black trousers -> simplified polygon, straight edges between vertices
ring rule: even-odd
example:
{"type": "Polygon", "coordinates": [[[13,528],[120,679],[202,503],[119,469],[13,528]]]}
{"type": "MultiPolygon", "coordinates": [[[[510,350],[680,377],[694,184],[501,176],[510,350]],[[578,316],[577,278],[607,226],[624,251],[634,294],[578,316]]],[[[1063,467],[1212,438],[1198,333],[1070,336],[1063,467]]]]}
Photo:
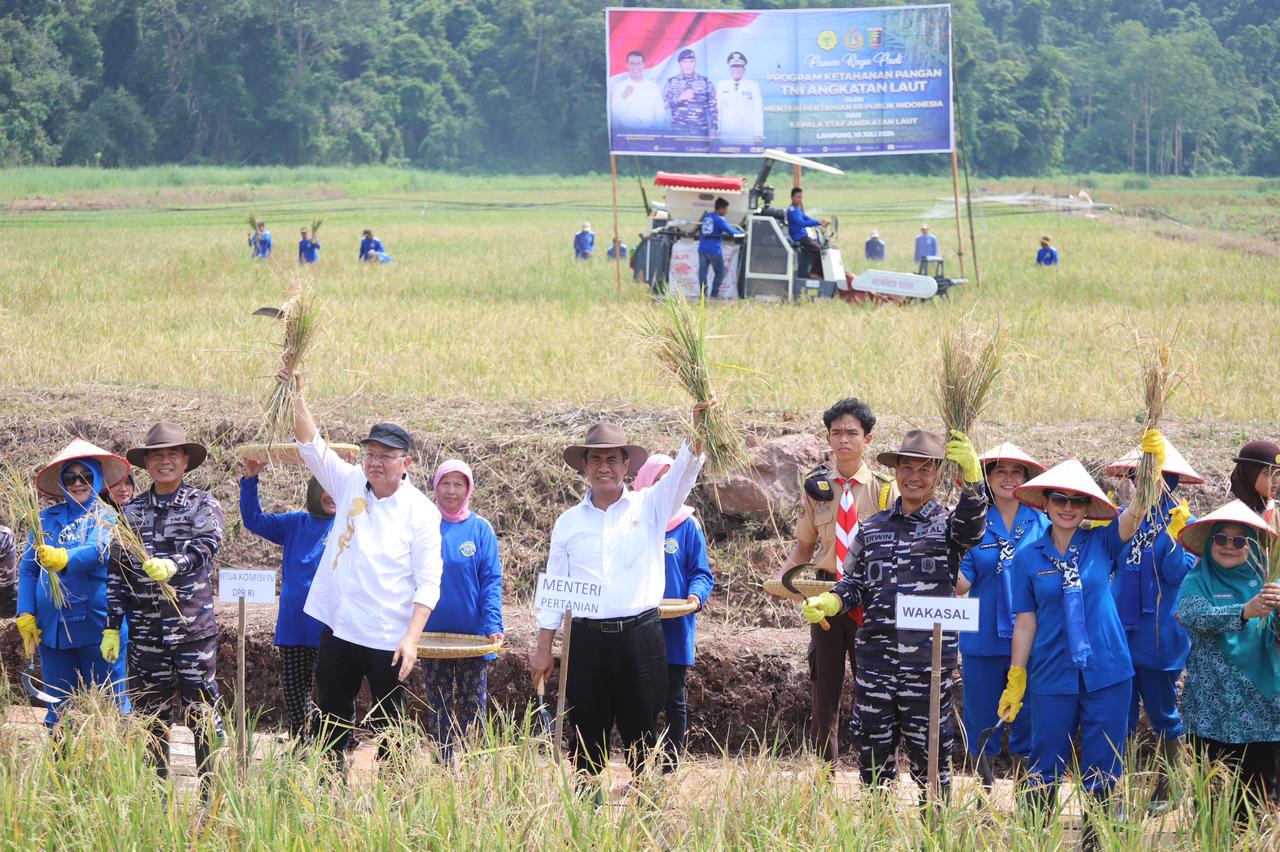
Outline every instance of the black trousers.
{"type": "Polygon", "coordinates": [[[666,647],[657,609],[621,622],[574,619],[566,692],[575,766],[583,772],[600,772],[607,764],[610,732],[616,725],[624,747],[626,761],[634,772],[640,769],[656,742],[658,716],[665,703],[667,687],[666,647]]]}
{"type": "Polygon", "coordinates": [[[840,723],[839,712],[846,679],[846,670],[852,673],[852,682],[857,683],[856,636],[857,622],[846,614],[829,619],[830,629],[824,632],[818,624],[810,625],[810,639],[808,658],[812,698],[812,718],[811,737],[816,753],[825,760],[834,762],[840,755],[839,733],[840,723]]]}
{"type": "Polygon", "coordinates": [[[821,247],[813,238],[806,236],[796,243],[797,251],[796,276],[800,278],[810,277],[815,271],[820,279],[822,275],[821,256],[821,247]]]}
{"type": "MultiPolygon", "coordinates": [[[[1262,809],[1276,796],[1278,784],[1277,773],[1277,756],[1280,751],[1280,743],[1270,742],[1259,742],[1242,744],[1226,743],[1189,734],[1189,743],[1202,760],[1222,763],[1237,772],[1244,796],[1255,809],[1262,809]]],[[[1247,822],[1247,813],[1244,799],[1237,803],[1234,820],[1239,823],[1247,822]]]]}
{"type": "MultiPolygon", "coordinates": [[[[339,752],[346,747],[356,725],[354,704],[362,683],[368,681],[374,705],[370,715],[371,726],[380,728],[403,714],[406,695],[405,687],[398,679],[398,668],[390,663],[395,652],[369,648],[337,638],[327,626],[322,632],[316,660],[315,674],[321,725],[319,736],[328,748],[339,752]]],[[[387,751],[385,743],[380,746],[379,757],[386,757],[387,751]]]]}
{"type": "Polygon", "coordinates": [[[665,747],[669,760],[669,765],[674,766],[685,751],[688,725],[688,712],[686,683],[689,666],[677,664],[667,664],[667,695],[665,705],[666,736],[665,747]]]}

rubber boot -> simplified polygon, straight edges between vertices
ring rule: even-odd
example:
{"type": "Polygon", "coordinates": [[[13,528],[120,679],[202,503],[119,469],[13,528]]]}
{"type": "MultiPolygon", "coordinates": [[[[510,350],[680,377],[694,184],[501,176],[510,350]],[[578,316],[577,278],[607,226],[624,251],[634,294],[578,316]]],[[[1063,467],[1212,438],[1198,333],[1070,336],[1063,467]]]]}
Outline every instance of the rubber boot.
{"type": "Polygon", "coordinates": [[[992,790],[994,781],[994,773],[990,761],[986,753],[978,756],[976,763],[976,770],[985,791],[990,794],[992,790]]]}
{"type": "Polygon", "coordinates": [[[195,768],[201,800],[205,805],[209,804],[212,788],[212,772],[211,757],[213,749],[211,743],[204,737],[197,734],[194,741],[195,768]]]}
{"type": "Polygon", "coordinates": [[[1171,786],[1170,777],[1180,763],[1182,747],[1181,738],[1168,738],[1160,740],[1160,753],[1158,757],[1157,781],[1147,807],[1148,816],[1164,815],[1173,810],[1174,805],[1170,798],[1171,786]]]}
{"type": "Polygon", "coordinates": [[[1014,781],[1015,785],[1020,784],[1025,775],[1026,769],[1026,756],[1015,754],[1010,755],[1011,765],[1011,774],[1014,781]]]}
{"type": "Polygon", "coordinates": [[[1058,789],[1057,784],[1029,784],[1025,778],[1017,790],[1016,795],[1020,811],[1028,815],[1040,826],[1046,826],[1054,817],[1057,803],[1058,789]]]}
{"type": "Polygon", "coordinates": [[[170,746],[166,729],[152,730],[152,739],[148,746],[148,752],[155,766],[157,774],[161,781],[166,781],[170,774],[170,746]]]}
{"type": "MultiPolygon", "coordinates": [[[[1081,852],[1102,852],[1102,842],[1097,830],[1096,817],[1092,816],[1087,808],[1082,810],[1081,817],[1080,846],[1081,852]]],[[[1094,810],[1105,812],[1110,798],[1110,791],[1090,791],[1088,794],[1096,806],[1094,810]]]]}

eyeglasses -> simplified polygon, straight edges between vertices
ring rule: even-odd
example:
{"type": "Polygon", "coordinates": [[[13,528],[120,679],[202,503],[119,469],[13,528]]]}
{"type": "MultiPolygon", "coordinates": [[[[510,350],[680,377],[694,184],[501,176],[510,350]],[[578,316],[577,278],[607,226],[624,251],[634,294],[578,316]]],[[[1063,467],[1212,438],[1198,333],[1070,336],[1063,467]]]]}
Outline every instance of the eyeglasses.
{"type": "Polygon", "coordinates": [[[405,453],[388,454],[365,451],[367,452],[362,453],[362,458],[365,462],[373,464],[388,464],[406,456],[405,453]]]}
{"type": "Polygon", "coordinates": [[[1046,495],[1049,502],[1053,505],[1059,507],[1064,507],[1069,506],[1082,508],[1088,506],[1092,502],[1092,498],[1082,495],[1071,495],[1059,493],[1051,493],[1046,495]]]}
{"type": "Polygon", "coordinates": [[[1213,536],[1212,541],[1216,546],[1224,548],[1229,546],[1234,549],[1243,549],[1249,541],[1248,537],[1242,535],[1230,536],[1223,533],[1218,533],[1213,536]]]}
{"type": "Polygon", "coordinates": [[[60,475],[60,480],[64,486],[72,486],[80,482],[90,486],[93,485],[92,475],[88,473],[76,472],[65,472],[60,475]]]}

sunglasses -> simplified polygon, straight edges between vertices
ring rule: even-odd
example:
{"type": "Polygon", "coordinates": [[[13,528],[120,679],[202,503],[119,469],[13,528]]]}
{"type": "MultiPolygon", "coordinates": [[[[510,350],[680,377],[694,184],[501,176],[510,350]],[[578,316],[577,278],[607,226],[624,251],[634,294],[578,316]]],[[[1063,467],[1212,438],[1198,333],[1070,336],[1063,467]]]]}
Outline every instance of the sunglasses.
{"type": "Polygon", "coordinates": [[[90,486],[93,485],[92,475],[87,473],[75,472],[65,472],[60,475],[60,482],[66,486],[72,486],[80,482],[90,486]]]}
{"type": "Polygon", "coordinates": [[[1055,492],[1046,495],[1048,502],[1057,507],[1064,507],[1068,506],[1084,508],[1090,505],[1092,498],[1082,495],[1070,495],[1055,492]]]}
{"type": "Polygon", "coordinates": [[[1219,532],[1212,537],[1212,541],[1216,546],[1225,548],[1229,546],[1234,549],[1244,549],[1249,540],[1248,537],[1241,535],[1229,536],[1219,532]]]}

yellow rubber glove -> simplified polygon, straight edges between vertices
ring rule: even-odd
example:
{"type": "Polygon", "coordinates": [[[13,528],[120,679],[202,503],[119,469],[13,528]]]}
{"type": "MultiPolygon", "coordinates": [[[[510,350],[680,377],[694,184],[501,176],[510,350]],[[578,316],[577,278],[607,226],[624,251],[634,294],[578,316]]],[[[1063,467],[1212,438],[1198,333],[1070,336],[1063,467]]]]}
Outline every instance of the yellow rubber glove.
{"type": "Polygon", "coordinates": [[[55,573],[64,570],[68,563],[67,549],[43,544],[36,547],[36,560],[44,568],[55,573]]]}
{"type": "Polygon", "coordinates": [[[972,442],[965,434],[957,430],[951,430],[951,439],[945,445],[946,457],[957,464],[966,483],[973,484],[982,481],[982,469],[976,451],[972,442]]]}
{"type": "Polygon", "coordinates": [[[1158,462],[1162,471],[1166,458],[1165,439],[1160,431],[1156,429],[1148,429],[1144,434],[1141,441],[1140,448],[1142,452],[1153,455],[1158,462]]]}
{"type": "Polygon", "coordinates": [[[143,563],[142,568],[149,578],[158,583],[166,582],[176,573],[177,569],[175,564],[171,559],[150,558],[143,563]]]}
{"type": "Polygon", "coordinates": [[[806,621],[812,624],[816,624],[824,618],[829,618],[838,615],[842,606],[840,598],[832,592],[826,592],[816,596],[805,599],[802,608],[802,615],[806,621]]]}
{"type": "Polygon", "coordinates": [[[999,700],[997,715],[1007,723],[1013,723],[1022,708],[1026,687],[1027,671],[1025,667],[1010,667],[1007,678],[1007,685],[999,700]]]}
{"type": "Polygon", "coordinates": [[[100,645],[100,651],[104,660],[113,664],[119,659],[120,651],[120,635],[118,629],[104,629],[102,641],[100,645]]]}
{"type": "MultiPolygon", "coordinates": [[[[1090,528],[1100,528],[1108,526],[1114,521],[1111,519],[1104,520],[1089,520],[1088,523],[1090,528]]],[[[1114,503],[1115,501],[1115,493],[1111,491],[1106,492],[1108,500],[1114,503]]]]}
{"type": "Polygon", "coordinates": [[[29,657],[33,655],[36,647],[40,641],[42,633],[37,626],[35,616],[31,613],[23,613],[18,615],[15,621],[23,643],[24,654],[29,657]]]}
{"type": "Polygon", "coordinates": [[[1184,499],[1179,505],[1172,508],[1169,513],[1169,521],[1167,525],[1166,530],[1170,538],[1176,543],[1178,542],[1178,535],[1188,522],[1191,515],[1187,502],[1184,499]]]}

